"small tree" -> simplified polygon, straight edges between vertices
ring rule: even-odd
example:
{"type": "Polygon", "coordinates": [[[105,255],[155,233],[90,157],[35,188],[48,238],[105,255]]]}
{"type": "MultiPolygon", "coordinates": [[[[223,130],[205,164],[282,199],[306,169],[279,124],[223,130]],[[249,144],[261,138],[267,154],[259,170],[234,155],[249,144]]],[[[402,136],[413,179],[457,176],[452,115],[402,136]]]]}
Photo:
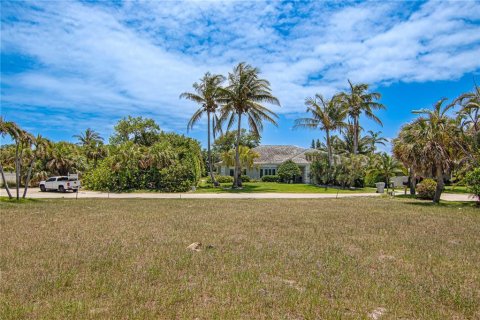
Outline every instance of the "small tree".
{"type": "Polygon", "coordinates": [[[281,181],[284,182],[295,181],[295,177],[301,176],[301,171],[298,165],[291,160],[288,160],[283,163],[282,163],[278,169],[278,175],[281,181]]]}
{"type": "Polygon", "coordinates": [[[477,168],[473,170],[469,172],[468,172],[465,178],[465,182],[467,186],[467,190],[473,194],[477,199],[477,205],[480,205],[480,168],[477,168]]]}

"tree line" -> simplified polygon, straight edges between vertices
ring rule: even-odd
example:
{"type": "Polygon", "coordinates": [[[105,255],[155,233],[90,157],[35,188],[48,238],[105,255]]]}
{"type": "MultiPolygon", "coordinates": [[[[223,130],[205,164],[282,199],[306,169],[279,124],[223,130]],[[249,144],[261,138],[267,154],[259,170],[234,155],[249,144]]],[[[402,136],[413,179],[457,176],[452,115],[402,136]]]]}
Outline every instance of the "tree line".
{"type": "MultiPolygon", "coordinates": [[[[35,184],[51,175],[66,175],[70,173],[81,173],[84,186],[91,190],[112,191],[120,191],[134,189],[152,189],[170,192],[187,191],[198,182],[204,171],[201,147],[199,141],[174,133],[163,132],[153,119],[129,116],[118,122],[108,144],[104,144],[104,139],[95,131],[89,128],[82,133],[74,136],[78,141],[77,143],[62,142],[53,142],[40,136],[34,137],[14,123],[0,118],[0,135],[10,136],[14,143],[10,145],[2,146],[0,156],[0,170],[3,180],[6,181],[4,171],[15,171],[16,179],[15,187],[17,191],[16,198],[20,197],[19,187],[25,185],[23,197],[26,196],[29,185],[35,184]]],[[[13,197],[9,185],[5,183],[6,191],[9,197],[13,197]]]]}

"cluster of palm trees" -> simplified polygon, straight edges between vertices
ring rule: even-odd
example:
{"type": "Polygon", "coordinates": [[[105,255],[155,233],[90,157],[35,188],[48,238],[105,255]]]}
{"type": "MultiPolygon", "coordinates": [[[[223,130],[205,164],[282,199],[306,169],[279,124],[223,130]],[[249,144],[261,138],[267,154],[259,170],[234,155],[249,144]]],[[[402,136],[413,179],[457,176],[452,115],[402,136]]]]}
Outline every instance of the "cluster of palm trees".
{"type": "MultiPolygon", "coordinates": [[[[403,126],[398,136],[393,142],[393,153],[408,169],[413,182],[417,176],[435,177],[437,184],[436,190],[433,201],[438,203],[444,186],[444,180],[447,175],[452,175],[452,170],[457,170],[461,177],[468,171],[480,166],[480,123],[479,119],[480,105],[480,88],[475,84],[473,92],[463,94],[448,105],[446,97],[435,103],[432,109],[425,109],[414,111],[418,118],[403,126]]],[[[411,192],[415,194],[415,185],[411,184],[411,192]]]]}
{"type": "Polygon", "coordinates": [[[374,152],[376,143],[383,144],[385,139],[380,136],[381,132],[377,132],[370,131],[370,137],[360,137],[361,130],[360,117],[363,115],[373,120],[381,125],[381,120],[373,113],[377,110],[385,109],[384,105],[377,101],[382,97],[378,92],[369,92],[369,84],[354,84],[348,79],[348,90],[334,95],[331,99],[327,99],[320,94],[306,98],[305,103],[309,117],[300,118],[295,121],[295,128],[304,128],[325,131],[326,147],[330,166],[334,166],[334,154],[342,154],[351,153],[355,155],[360,153],[364,153],[368,150],[374,152]],[[343,134],[343,139],[336,135],[332,136],[335,130],[343,134]]]}
{"type": "Polygon", "coordinates": [[[4,168],[1,162],[11,163],[15,172],[16,196],[17,201],[20,197],[20,192],[19,188],[22,181],[22,170],[25,164],[27,167],[24,183],[25,187],[22,197],[25,198],[27,193],[28,187],[32,174],[32,170],[37,158],[42,158],[50,144],[48,140],[39,135],[36,137],[21,128],[15,123],[10,121],[6,121],[0,116],[0,136],[4,137],[8,134],[15,143],[14,154],[11,158],[7,153],[2,153],[2,157],[6,157],[9,159],[0,159],[5,161],[0,161],[0,173],[9,199],[13,197],[9,188],[5,175],[4,168]]]}
{"type": "Polygon", "coordinates": [[[259,135],[263,128],[264,121],[277,125],[276,119],[278,115],[263,105],[265,103],[280,106],[279,100],[273,95],[269,82],[265,79],[261,78],[259,69],[243,62],[235,66],[233,70],[227,77],[206,73],[200,82],[193,84],[194,92],[181,93],[180,97],[196,102],[201,106],[193,115],[188,124],[188,129],[192,129],[205,113],[207,117],[207,145],[210,176],[214,184],[218,185],[213,174],[213,164],[211,150],[211,135],[221,131],[224,125],[228,131],[235,126],[237,135],[235,146],[235,163],[233,189],[242,187],[241,171],[240,138],[242,126],[244,122],[254,134],[259,135]]]}

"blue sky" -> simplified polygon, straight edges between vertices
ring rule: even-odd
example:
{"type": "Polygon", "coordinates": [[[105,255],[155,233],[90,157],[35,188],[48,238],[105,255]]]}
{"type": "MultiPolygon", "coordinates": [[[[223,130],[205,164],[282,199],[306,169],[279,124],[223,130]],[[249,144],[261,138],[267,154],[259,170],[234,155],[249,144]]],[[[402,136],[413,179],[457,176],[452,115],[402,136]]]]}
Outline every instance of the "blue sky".
{"type": "MultiPolygon", "coordinates": [[[[127,2],[65,1],[10,2],[1,1],[1,115],[35,134],[39,133],[54,140],[73,140],[72,135],[91,127],[108,138],[116,121],[127,115],[153,117],[164,130],[186,133],[186,122],[197,106],[178,99],[179,93],[191,90],[191,85],[207,71],[225,74],[238,62],[245,61],[261,69],[264,77],[270,80],[275,95],[280,99],[282,106],[273,108],[280,116],[279,127],[265,126],[262,142],[266,144],[292,144],[308,147],[312,138],[323,138],[323,133],[292,129],[294,119],[304,115],[304,98],[319,93],[328,97],[347,87],[347,80],[370,83],[373,89],[382,93],[382,101],[389,108],[379,114],[384,123],[383,128],[368,121],[361,122],[366,130],[381,130],[387,138],[393,138],[403,123],[413,119],[412,110],[430,106],[442,97],[452,98],[473,88],[474,77],[480,82],[480,1],[431,2],[319,2],[255,1],[251,2],[213,1],[131,1],[127,2]]],[[[201,124],[187,134],[206,142],[205,125],[201,124]]]]}

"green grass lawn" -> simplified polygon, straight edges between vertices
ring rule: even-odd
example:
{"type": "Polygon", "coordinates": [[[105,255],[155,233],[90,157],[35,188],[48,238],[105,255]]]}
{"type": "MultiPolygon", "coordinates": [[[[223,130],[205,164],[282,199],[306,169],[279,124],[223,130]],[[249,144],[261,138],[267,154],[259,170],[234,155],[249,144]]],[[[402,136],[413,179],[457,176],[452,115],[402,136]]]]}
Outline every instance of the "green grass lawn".
{"type": "Polygon", "coordinates": [[[354,190],[330,188],[319,187],[314,185],[304,184],[291,184],[267,182],[245,182],[242,189],[231,189],[231,183],[222,184],[220,188],[215,188],[211,185],[202,182],[195,192],[200,193],[338,193],[350,193],[354,192],[361,193],[370,193],[375,192],[376,188],[359,188],[354,190]]]}
{"type": "Polygon", "coordinates": [[[445,186],[444,191],[446,193],[454,193],[469,194],[466,187],[464,186],[445,186]]]}
{"type": "Polygon", "coordinates": [[[471,204],[460,203],[437,205],[412,199],[388,198],[345,198],[316,200],[174,200],[120,199],[38,200],[19,203],[3,201],[0,210],[0,319],[268,319],[365,319],[375,310],[383,310],[383,319],[480,319],[480,211],[471,204]],[[185,248],[196,240],[205,244],[201,252],[193,252],[185,248]]]}

